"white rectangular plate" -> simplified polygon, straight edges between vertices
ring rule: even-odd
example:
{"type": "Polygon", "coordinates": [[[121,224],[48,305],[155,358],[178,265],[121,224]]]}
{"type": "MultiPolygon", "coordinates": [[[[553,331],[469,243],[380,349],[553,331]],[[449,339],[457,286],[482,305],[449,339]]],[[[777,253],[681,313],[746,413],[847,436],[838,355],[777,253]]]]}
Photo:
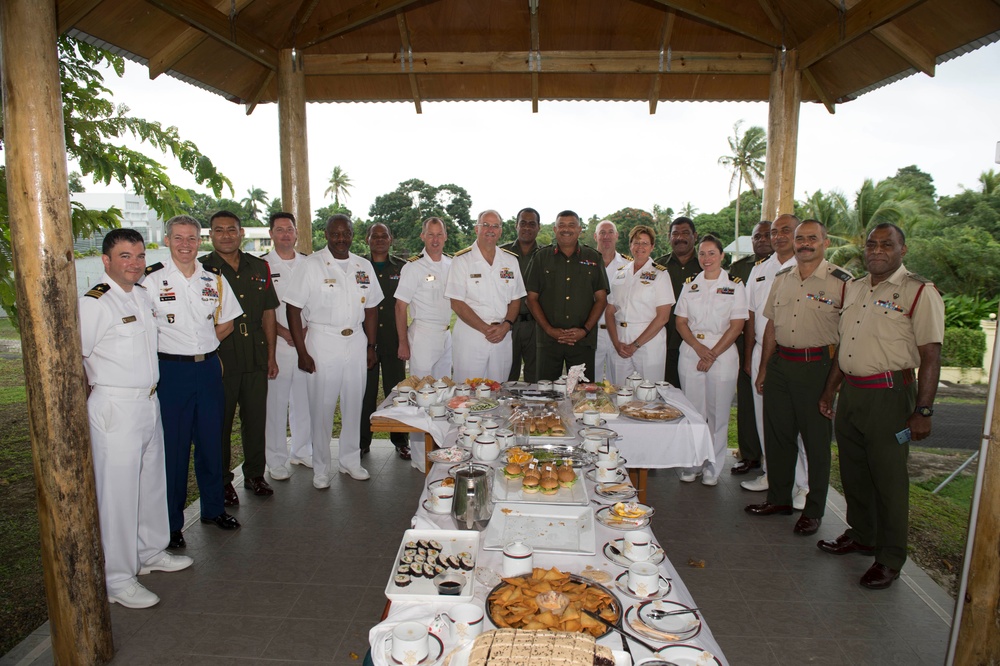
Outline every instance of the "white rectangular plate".
{"type": "Polygon", "coordinates": [[[589,506],[575,506],[498,502],[495,506],[490,523],[483,534],[483,548],[487,550],[502,550],[505,544],[518,540],[528,543],[538,553],[596,555],[596,542],[594,514],[589,506]]]}
{"type": "Polygon", "coordinates": [[[442,553],[449,556],[464,552],[470,552],[475,563],[478,563],[479,535],[478,531],[452,530],[410,529],[405,531],[392,566],[385,592],[386,598],[396,601],[469,601],[473,599],[475,582],[475,571],[458,571],[466,576],[467,581],[460,594],[445,596],[439,595],[432,579],[423,577],[411,577],[411,583],[404,587],[397,586],[394,580],[406,543],[412,541],[416,542],[422,539],[439,541],[442,546],[442,553]]]}
{"type": "Polygon", "coordinates": [[[560,487],[554,495],[545,495],[540,492],[534,493],[522,493],[522,479],[509,479],[504,476],[502,468],[497,468],[494,483],[494,496],[497,501],[514,502],[521,502],[533,504],[572,505],[587,505],[589,500],[584,481],[578,469],[577,481],[571,488],[560,487]]]}

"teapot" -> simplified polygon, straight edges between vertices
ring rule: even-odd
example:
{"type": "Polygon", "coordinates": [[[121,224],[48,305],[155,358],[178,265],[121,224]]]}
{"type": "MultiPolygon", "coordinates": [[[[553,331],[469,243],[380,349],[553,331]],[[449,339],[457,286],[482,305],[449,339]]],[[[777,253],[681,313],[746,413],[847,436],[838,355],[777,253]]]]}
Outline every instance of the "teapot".
{"type": "Polygon", "coordinates": [[[501,450],[499,443],[491,433],[485,432],[477,437],[472,447],[473,456],[478,460],[487,461],[492,461],[498,458],[501,450]]]}
{"type": "Polygon", "coordinates": [[[626,379],[626,386],[634,390],[641,384],[643,383],[643,376],[637,371],[633,371],[626,379]]]}
{"type": "Polygon", "coordinates": [[[455,386],[455,396],[471,396],[472,391],[471,387],[467,384],[463,383],[455,386]]]}
{"type": "Polygon", "coordinates": [[[487,526],[491,518],[493,510],[493,499],[492,490],[494,471],[490,465],[476,464],[470,463],[455,470],[455,488],[451,514],[460,529],[474,529],[481,530],[487,526]]]}
{"type": "Polygon", "coordinates": [[[642,382],[635,390],[635,398],[643,402],[648,402],[656,400],[658,393],[655,384],[652,382],[647,380],[642,382]]]}
{"type": "Polygon", "coordinates": [[[432,404],[437,401],[437,392],[432,386],[425,386],[412,395],[417,406],[426,409],[432,404]]]}
{"type": "Polygon", "coordinates": [[[454,392],[454,387],[451,387],[442,380],[438,380],[433,385],[436,395],[436,401],[440,403],[445,402],[451,398],[454,392]]]}

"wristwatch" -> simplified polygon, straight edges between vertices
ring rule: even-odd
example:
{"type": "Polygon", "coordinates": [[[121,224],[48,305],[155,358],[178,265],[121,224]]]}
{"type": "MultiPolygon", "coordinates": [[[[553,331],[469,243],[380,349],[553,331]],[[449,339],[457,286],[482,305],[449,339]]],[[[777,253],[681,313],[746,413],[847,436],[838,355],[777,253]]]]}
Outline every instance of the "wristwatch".
{"type": "Polygon", "coordinates": [[[507,323],[511,328],[512,329],[514,325],[514,322],[508,319],[504,319],[502,323],[507,323]]]}
{"type": "Polygon", "coordinates": [[[914,413],[926,418],[932,417],[934,412],[933,408],[928,406],[917,406],[914,411],[914,413]]]}

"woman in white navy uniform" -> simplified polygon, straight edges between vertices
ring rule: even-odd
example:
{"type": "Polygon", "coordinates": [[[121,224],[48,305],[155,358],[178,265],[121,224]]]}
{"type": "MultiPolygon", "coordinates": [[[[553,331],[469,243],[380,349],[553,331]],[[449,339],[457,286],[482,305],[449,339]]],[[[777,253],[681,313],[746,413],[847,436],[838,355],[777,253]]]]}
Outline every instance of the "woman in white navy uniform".
{"type": "Polygon", "coordinates": [[[611,289],[605,314],[607,331],[616,352],[614,375],[620,381],[637,370],[646,380],[659,381],[664,375],[667,347],[667,335],[665,327],[675,300],[671,280],[666,268],[649,260],[655,241],[655,231],[648,226],[638,225],[631,230],[629,237],[633,260],[620,267],[610,283],[611,289]]]}
{"type": "Polygon", "coordinates": [[[738,278],[732,278],[722,269],[723,251],[721,242],[709,234],[699,242],[698,260],[703,271],[685,283],[678,300],[675,316],[677,330],[682,339],[678,369],[685,396],[705,417],[713,437],[715,462],[687,469],[681,475],[681,481],[692,482],[701,474],[703,485],[716,486],[720,471],[724,466],[731,404],[735,394],[739,368],[738,352],[734,346],[748,316],[745,288],[738,278]]]}

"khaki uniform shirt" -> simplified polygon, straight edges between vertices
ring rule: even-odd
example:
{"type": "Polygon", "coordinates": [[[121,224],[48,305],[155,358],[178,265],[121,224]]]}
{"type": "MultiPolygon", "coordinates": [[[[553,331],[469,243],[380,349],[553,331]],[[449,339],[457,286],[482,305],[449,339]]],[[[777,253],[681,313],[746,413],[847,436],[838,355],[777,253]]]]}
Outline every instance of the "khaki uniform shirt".
{"type": "Polygon", "coordinates": [[[776,341],[778,345],[791,348],[810,348],[837,344],[839,337],[838,326],[847,283],[851,278],[850,274],[823,259],[809,278],[801,279],[798,265],[784,268],[776,274],[774,283],[763,311],[764,316],[773,321],[776,341]]]}
{"type": "MultiPolygon", "coordinates": [[[[530,251],[522,254],[519,242],[516,240],[498,247],[508,251],[516,256],[519,266],[522,280],[526,280],[528,267],[531,259],[537,251],[539,247],[536,241],[530,251]]],[[[520,306],[519,315],[529,314],[526,299],[522,299],[520,306]]]]}
{"type": "Polygon", "coordinates": [[[383,294],[383,299],[378,305],[378,325],[376,331],[376,343],[381,350],[396,350],[399,343],[395,322],[395,293],[399,284],[401,271],[407,260],[395,256],[389,255],[381,268],[376,265],[370,254],[365,256],[372,264],[383,294]]]}
{"type": "Polygon", "coordinates": [[[841,369],[848,375],[867,376],[891,371],[918,368],[920,364],[919,346],[943,342],[944,328],[944,303],[934,285],[901,267],[873,288],[870,274],[856,279],[847,285],[843,314],[840,321],[841,344],[838,358],[841,369]]]}
{"type": "MultiPolygon", "coordinates": [[[[583,328],[594,306],[596,292],[604,291],[606,296],[609,289],[607,277],[602,256],[594,249],[578,242],[576,250],[570,257],[561,252],[557,244],[539,248],[531,259],[525,281],[525,290],[539,294],[540,307],[551,325],[558,328],[583,328]]],[[[591,347],[596,346],[596,324],[579,344],[591,347]]],[[[558,344],[542,332],[540,328],[536,328],[537,341],[541,344],[558,344]]]]}
{"type": "MultiPolygon", "coordinates": [[[[696,276],[702,271],[695,252],[686,264],[682,264],[672,253],[656,259],[655,263],[666,267],[670,277],[674,292],[675,302],[679,297],[683,286],[688,279],[696,276]]],[[[679,349],[682,341],[676,330],[676,326],[673,316],[668,321],[666,327],[668,334],[668,349],[679,349]]]]}

